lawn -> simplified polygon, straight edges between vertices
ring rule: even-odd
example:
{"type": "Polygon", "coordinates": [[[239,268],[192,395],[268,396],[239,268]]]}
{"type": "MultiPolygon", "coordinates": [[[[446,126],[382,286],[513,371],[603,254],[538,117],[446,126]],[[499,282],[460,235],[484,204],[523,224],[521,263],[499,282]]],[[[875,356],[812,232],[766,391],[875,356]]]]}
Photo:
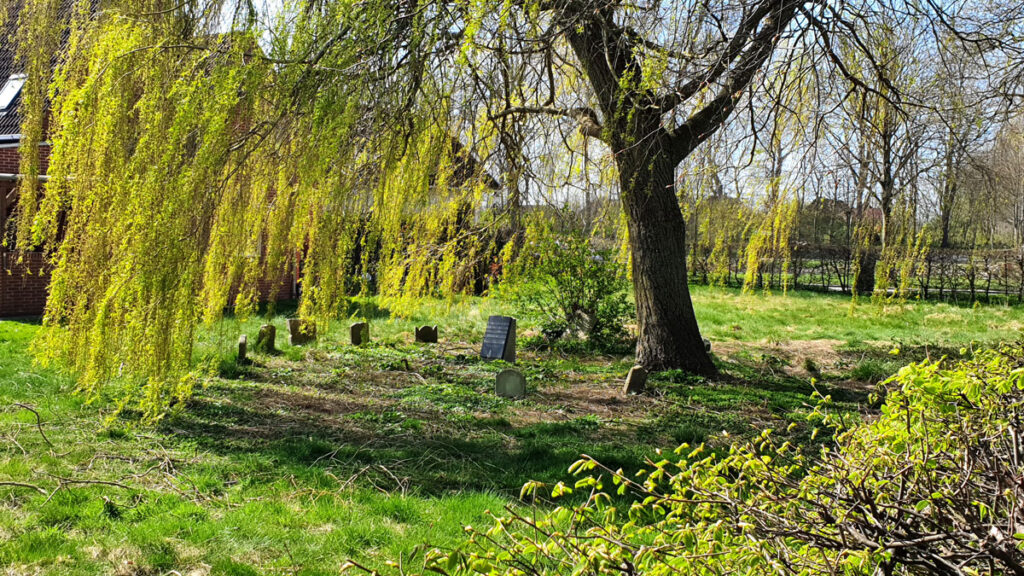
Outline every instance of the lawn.
{"type": "Polygon", "coordinates": [[[644,397],[622,397],[620,390],[631,356],[570,354],[538,347],[537,318],[521,317],[519,366],[528,378],[528,397],[516,401],[492,394],[493,377],[503,363],[479,361],[478,348],[488,314],[516,312],[498,300],[427,301],[411,319],[392,319],[371,300],[352,310],[371,321],[371,346],[346,346],[347,322],[339,322],[313,346],[297,348],[286,345],[283,315],[274,316],[281,353],[238,366],[233,349],[240,332],[253,339],[261,319],[228,319],[201,331],[195,355],[218,358],[219,371],[188,405],[155,426],[140,426],[128,412],[115,417],[109,398],[87,404],[74,393],[71,376],[34,367],[25,349],[41,328],[32,322],[0,321],[0,485],[0,537],[0,569],[9,574],[336,574],[346,561],[392,573],[387,561],[416,564],[411,555],[419,545],[453,546],[463,538],[463,525],[488,525],[487,512],[518,505],[519,489],[526,480],[557,481],[582,452],[626,470],[639,468],[660,449],[701,442],[720,448],[763,427],[787,430],[792,440],[811,451],[823,438],[812,439],[811,392],[826,393],[853,417],[871,417],[873,385],[907,362],[1022,338],[1024,309],[999,306],[967,308],[924,302],[887,306],[861,304],[852,308],[847,297],[805,293],[767,296],[698,287],[694,293],[700,321],[723,373],[708,382],[671,372],[656,375],[644,397]],[[442,341],[436,345],[412,344],[414,325],[439,324],[442,341]]]}

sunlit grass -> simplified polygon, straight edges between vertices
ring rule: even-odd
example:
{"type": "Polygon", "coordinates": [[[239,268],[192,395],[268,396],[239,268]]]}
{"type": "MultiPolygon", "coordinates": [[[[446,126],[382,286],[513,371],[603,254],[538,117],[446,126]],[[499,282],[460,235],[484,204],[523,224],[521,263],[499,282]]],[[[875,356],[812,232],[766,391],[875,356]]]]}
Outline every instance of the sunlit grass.
{"type": "Polygon", "coordinates": [[[869,342],[916,345],[962,346],[1016,340],[1024,337],[1024,308],[999,305],[971,307],[959,307],[945,303],[928,301],[874,304],[864,297],[854,306],[849,296],[799,292],[782,295],[744,294],[739,291],[697,286],[692,288],[698,320],[705,335],[715,340],[733,340],[745,342],[832,339],[847,343],[869,342]]]}
{"type": "Polygon", "coordinates": [[[528,378],[530,395],[524,400],[504,400],[491,394],[492,378],[501,365],[476,358],[488,314],[519,315],[521,335],[535,330],[538,321],[495,299],[427,300],[411,318],[393,318],[372,299],[353,307],[352,318],[369,319],[373,344],[358,348],[347,345],[349,321],[335,321],[313,346],[289,347],[284,319],[294,310],[240,320],[231,316],[199,331],[195,358],[213,359],[219,371],[189,404],[153,428],[138,424],[130,411],[108,422],[113,406],[103,398],[89,405],[75,393],[72,376],[35,366],[25,348],[41,327],[32,323],[0,321],[0,479],[42,488],[0,486],[0,572],[42,574],[335,574],[348,559],[385,571],[388,560],[408,561],[420,545],[455,545],[463,536],[463,524],[488,525],[486,512],[515,503],[520,485],[531,478],[554,482],[583,451],[615,467],[639,467],[655,450],[686,442],[724,446],[724,435],[748,435],[767,425],[783,431],[795,423],[792,440],[812,446],[809,414],[812,371],[818,387],[851,412],[865,413],[870,386],[910,360],[1021,338],[1024,309],[995,306],[965,309],[926,301],[884,306],[822,294],[746,295],[737,291],[693,287],[702,332],[713,341],[723,378],[709,382],[672,371],[652,376],[650,396],[623,399],[618,391],[633,359],[628,355],[576,355],[522,348],[519,365],[528,378]],[[260,323],[277,325],[279,356],[257,356],[250,366],[235,363],[237,337],[244,332],[253,344],[260,323]],[[438,324],[442,341],[437,346],[412,343],[415,325],[438,324]],[[39,433],[34,414],[15,403],[37,408],[50,446],[39,433]]]}

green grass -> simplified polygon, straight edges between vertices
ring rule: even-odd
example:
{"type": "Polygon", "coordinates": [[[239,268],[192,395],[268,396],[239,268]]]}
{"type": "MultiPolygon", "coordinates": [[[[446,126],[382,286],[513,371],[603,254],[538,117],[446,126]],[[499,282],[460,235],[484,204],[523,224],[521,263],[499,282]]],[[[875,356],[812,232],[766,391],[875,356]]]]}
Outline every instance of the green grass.
{"type": "MultiPolygon", "coordinates": [[[[528,397],[516,401],[493,396],[492,377],[503,365],[476,358],[488,314],[516,312],[498,300],[427,301],[411,319],[393,320],[371,300],[354,309],[354,317],[370,318],[373,344],[357,348],[346,345],[348,322],[337,322],[311,347],[287,346],[283,316],[274,316],[281,353],[239,366],[233,355],[239,332],[253,340],[264,318],[228,319],[200,331],[195,356],[219,358],[220,373],[183,408],[154,427],[140,426],[128,413],[115,417],[109,398],[85,405],[69,375],[34,366],[25,348],[41,328],[33,323],[0,321],[0,482],[19,482],[40,488],[0,486],[0,571],[16,574],[335,574],[347,559],[388,572],[388,560],[407,562],[418,545],[452,546],[463,538],[463,525],[488,525],[487,513],[515,503],[526,480],[558,481],[582,452],[617,468],[637,469],[660,448],[705,441],[716,449],[764,427],[786,430],[795,442],[813,448],[808,414],[813,390],[828,394],[849,414],[871,414],[867,401],[872,385],[907,361],[1020,338],[1024,310],[1004,307],[957,308],[942,304],[918,303],[886,308],[865,303],[851,310],[849,299],[808,293],[769,297],[697,287],[694,291],[702,328],[711,339],[722,376],[709,382],[672,371],[653,375],[646,396],[624,398],[618,390],[633,358],[619,355],[580,355],[521,349],[519,365],[528,378],[528,397]],[[442,327],[439,345],[412,344],[413,326],[429,323],[442,327]],[[15,403],[37,408],[48,443],[39,431],[34,414],[15,403]]],[[[534,333],[537,318],[521,317],[520,337],[534,333]]]]}
{"type": "MultiPolygon", "coordinates": [[[[227,418],[213,407],[226,404],[215,385],[196,399],[196,414],[170,419],[155,430],[114,422],[110,428],[101,425],[104,406],[86,406],[71,393],[72,381],[54,372],[33,368],[23,349],[39,327],[0,321],[0,404],[9,407],[0,414],[0,479],[34,484],[53,494],[51,498],[28,488],[0,487],[0,567],[15,573],[90,574],[162,574],[172,570],[219,574],[334,574],[348,558],[382,564],[384,559],[407,557],[417,543],[453,544],[461,537],[465,523],[486,523],[485,510],[500,510],[506,500],[485,489],[427,496],[382,481],[391,474],[372,470],[373,482],[337,476],[338,469],[321,460],[330,449],[315,426],[298,433],[282,433],[270,443],[232,441],[231,434],[220,434],[227,418]],[[15,401],[37,407],[52,448],[43,440],[32,412],[12,406],[15,401]],[[219,423],[199,436],[186,430],[208,416],[219,423]],[[123,485],[69,484],[55,491],[62,481],[111,482],[123,485]]],[[[286,414],[265,414],[265,426],[272,429],[288,418],[286,414]]]]}
{"type": "Polygon", "coordinates": [[[786,295],[743,294],[739,291],[697,286],[692,288],[699,322],[707,337],[717,341],[772,342],[818,340],[837,340],[844,343],[903,344],[909,346],[934,346],[957,347],[996,341],[1016,340],[1024,337],[1024,314],[1021,307],[995,305],[974,307],[960,307],[945,303],[914,301],[905,303],[873,304],[866,298],[854,306],[849,296],[802,292],[792,292],[786,295]]]}

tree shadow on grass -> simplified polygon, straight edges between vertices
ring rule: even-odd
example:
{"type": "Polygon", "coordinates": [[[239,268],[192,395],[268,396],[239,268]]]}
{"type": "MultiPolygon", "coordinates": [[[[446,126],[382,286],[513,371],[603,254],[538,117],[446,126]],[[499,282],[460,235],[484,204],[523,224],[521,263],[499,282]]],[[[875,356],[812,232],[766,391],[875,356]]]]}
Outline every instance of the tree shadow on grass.
{"type": "Polygon", "coordinates": [[[796,409],[808,403],[815,392],[824,395],[830,395],[834,401],[853,405],[867,403],[871,391],[863,386],[853,386],[828,380],[813,382],[808,378],[790,376],[769,360],[757,363],[751,362],[727,361],[716,357],[716,364],[721,373],[711,381],[674,371],[654,375],[651,380],[654,386],[667,394],[678,396],[710,406],[730,407],[746,402],[760,403],[767,402],[779,410],[796,409]]]}
{"type": "Polygon", "coordinates": [[[245,461],[247,456],[259,457],[280,476],[308,476],[328,472],[342,481],[367,484],[389,491],[411,491],[428,496],[439,496],[467,490],[499,493],[511,497],[518,494],[523,484],[531,480],[550,482],[565,479],[567,468],[585,452],[614,468],[636,469],[654,450],[631,435],[623,440],[593,424],[539,422],[514,427],[499,411],[491,414],[455,414],[370,396],[361,399],[349,394],[333,394],[322,389],[269,387],[259,384],[233,382],[209,388],[191,401],[188,409],[161,424],[164,432],[195,443],[200,450],[231,457],[231,461],[245,461]]]}
{"type": "Polygon", "coordinates": [[[344,483],[368,483],[383,489],[441,495],[467,490],[516,495],[526,481],[553,482],[566,479],[568,467],[586,453],[612,468],[632,471],[644,467],[647,459],[660,459],[654,449],[704,442],[726,430],[734,437],[752,436],[765,426],[783,430],[790,421],[805,424],[814,391],[830,395],[845,410],[855,410],[867,403],[869,390],[797,378],[750,358],[720,363],[722,375],[710,382],[680,373],[665,372],[652,376],[647,396],[623,397],[616,366],[579,378],[580,366],[557,368],[542,360],[525,360],[520,367],[534,382],[526,399],[514,402],[493,395],[493,366],[423,349],[374,346],[365,348],[310,352],[302,362],[280,357],[263,359],[198,393],[188,408],[162,423],[165,432],[196,444],[202,451],[229,456],[228,462],[261,460],[268,473],[280,477],[330,474],[344,483]]]}

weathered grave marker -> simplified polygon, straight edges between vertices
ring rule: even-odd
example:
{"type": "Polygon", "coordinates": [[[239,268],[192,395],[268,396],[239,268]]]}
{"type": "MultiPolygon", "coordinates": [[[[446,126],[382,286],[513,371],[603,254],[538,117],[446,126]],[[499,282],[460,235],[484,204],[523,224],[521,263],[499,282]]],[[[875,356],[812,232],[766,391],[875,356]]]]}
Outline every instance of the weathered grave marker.
{"type": "Polygon", "coordinates": [[[263,353],[270,354],[275,352],[276,329],[274,325],[270,324],[266,324],[261,327],[257,336],[256,343],[254,349],[257,353],[263,353]]]}
{"type": "Polygon", "coordinates": [[[712,344],[710,340],[704,337],[703,341],[705,349],[705,351],[710,353],[711,352],[712,344]]]}
{"type": "Polygon", "coordinates": [[[627,376],[623,389],[623,394],[638,394],[643,392],[646,388],[647,372],[641,365],[635,365],[630,370],[627,376]]]}
{"type": "Polygon", "coordinates": [[[248,361],[247,356],[247,336],[243,334],[239,336],[238,345],[238,351],[236,363],[240,364],[244,364],[248,361]]]}
{"type": "Polygon", "coordinates": [[[365,322],[355,322],[350,327],[350,337],[352,345],[359,346],[365,343],[368,343],[370,339],[369,332],[369,325],[365,322]]]}
{"type": "Polygon", "coordinates": [[[427,326],[417,327],[415,330],[415,341],[422,343],[438,343],[438,327],[436,326],[427,326]]]}
{"type": "Polygon", "coordinates": [[[296,346],[308,343],[316,340],[316,325],[311,321],[292,318],[287,320],[287,326],[289,331],[288,340],[290,345],[296,346]]]}
{"type": "Polygon", "coordinates": [[[526,380],[522,373],[513,369],[505,369],[496,376],[495,385],[495,391],[498,396],[508,398],[518,398],[524,396],[526,391],[526,380]]]}
{"type": "Polygon", "coordinates": [[[516,318],[510,317],[493,315],[489,318],[480,354],[481,358],[489,360],[502,359],[510,363],[515,363],[516,357],[516,318]]]}

